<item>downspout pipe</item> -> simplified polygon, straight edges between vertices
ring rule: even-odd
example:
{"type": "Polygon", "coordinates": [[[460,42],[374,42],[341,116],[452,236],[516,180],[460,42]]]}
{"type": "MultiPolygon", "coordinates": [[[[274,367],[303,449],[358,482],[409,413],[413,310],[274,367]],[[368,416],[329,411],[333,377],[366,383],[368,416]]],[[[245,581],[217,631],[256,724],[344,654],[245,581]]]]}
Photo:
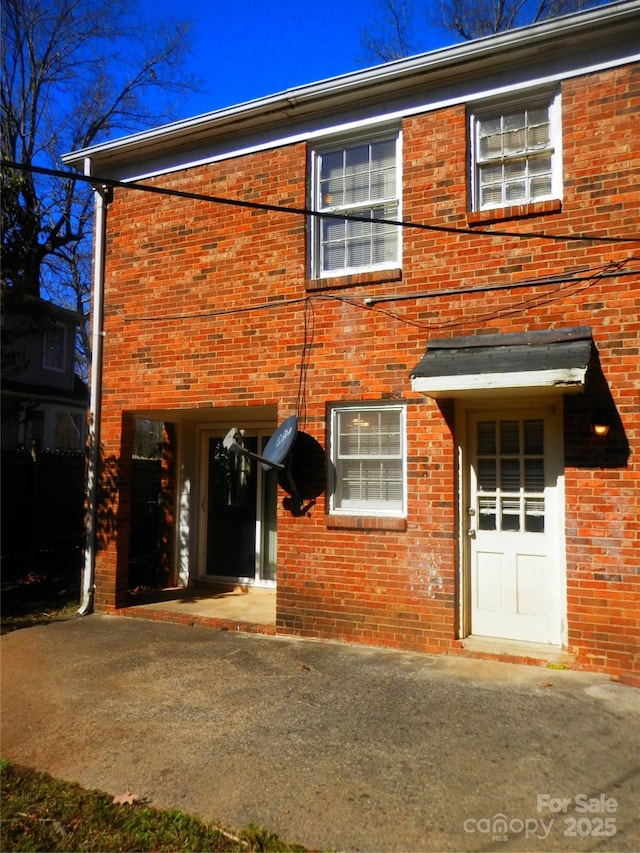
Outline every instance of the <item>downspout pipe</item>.
{"type": "MultiPolygon", "coordinates": [[[[82,583],[82,598],[78,613],[83,616],[93,612],[95,587],[95,565],[98,489],[98,484],[100,457],[100,427],[102,388],[103,346],[104,333],[103,328],[104,286],[107,206],[112,190],[101,186],[94,188],[94,250],[91,370],[87,478],[87,507],[84,560],[82,583]]],[[[87,157],[84,162],[84,175],[91,175],[91,161],[87,157]]]]}

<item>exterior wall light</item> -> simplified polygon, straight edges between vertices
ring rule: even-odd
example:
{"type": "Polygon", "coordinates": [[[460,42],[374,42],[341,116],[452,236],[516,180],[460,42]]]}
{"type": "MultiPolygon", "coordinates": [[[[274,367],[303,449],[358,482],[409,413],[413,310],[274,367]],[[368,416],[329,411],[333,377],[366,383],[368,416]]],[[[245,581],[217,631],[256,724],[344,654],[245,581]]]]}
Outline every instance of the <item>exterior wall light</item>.
{"type": "Polygon", "coordinates": [[[600,419],[595,419],[591,424],[591,430],[594,436],[599,438],[603,438],[607,436],[610,430],[610,425],[604,422],[600,419]]]}

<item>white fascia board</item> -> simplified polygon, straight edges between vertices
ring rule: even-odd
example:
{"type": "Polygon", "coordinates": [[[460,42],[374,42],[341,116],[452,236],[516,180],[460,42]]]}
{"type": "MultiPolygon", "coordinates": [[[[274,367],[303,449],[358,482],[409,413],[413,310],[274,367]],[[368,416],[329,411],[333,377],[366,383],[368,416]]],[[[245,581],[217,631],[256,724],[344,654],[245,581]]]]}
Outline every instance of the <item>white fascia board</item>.
{"type": "MultiPolygon", "coordinates": [[[[551,86],[573,77],[604,70],[632,61],[640,62],[640,52],[634,57],[621,61],[617,59],[569,69],[559,69],[555,72],[530,76],[517,71],[482,81],[471,81],[430,91],[428,96],[412,97],[350,112],[347,117],[333,115],[330,120],[312,120],[289,125],[285,134],[271,130],[241,137],[213,138],[202,147],[185,152],[178,152],[105,171],[93,168],[96,175],[124,181],[139,181],[186,169],[199,167],[272,149],[302,142],[313,142],[328,137],[347,134],[385,125],[400,124],[403,118],[447,108],[462,103],[472,105],[478,102],[512,96],[519,93],[551,86]]],[[[64,155],[65,162],[73,163],[72,155],[64,155]]]]}
{"type": "Polygon", "coordinates": [[[549,370],[471,375],[428,377],[411,377],[411,390],[433,398],[465,397],[480,393],[523,391],[554,391],[562,393],[579,393],[584,390],[587,368],[578,367],[549,370]]]}

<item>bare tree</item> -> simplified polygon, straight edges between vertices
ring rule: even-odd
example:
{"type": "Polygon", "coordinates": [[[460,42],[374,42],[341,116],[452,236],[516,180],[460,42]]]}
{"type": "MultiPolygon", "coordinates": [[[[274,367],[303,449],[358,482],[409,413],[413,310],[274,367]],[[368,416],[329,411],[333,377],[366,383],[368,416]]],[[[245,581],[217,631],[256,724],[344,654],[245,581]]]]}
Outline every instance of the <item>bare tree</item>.
{"type": "Polygon", "coordinates": [[[428,40],[426,36],[438,30],[451,32],[457,39],[469,40],[493,34],[605,3],[608,0],[423,0],[417,4],[411,0],[378,0],[379,15],[369,28],[362,33],[361,42],[367,60],[376,62],[393,60],[424,50],[428,40]]]}
{"type": "MultiPolygon", "coordinates": [[[[34,165],[60,169],[63,152],[86,147],[119,133],[125,133],[158,123],[174,114],[175,100],[198,83],[181,71],[189,48],[189,21],[149,24],[138,17],[132,0],[5,0],[3,7],[3,34],[1,110],[1,159],[23,165],[23,169],[2,169],[2,292],[4,302],[23,300],[26,295],[44,298],[87,315],[90,291],[88,239],[90,235],[92,213],[91,190],[81,181],[36,175],[28,170],[34,165]]],[[[86,334],[79,339],[85,363],[89,358],[86,334]]]]}
{"type": "Polygon", "coordinates": [[[407,56],[414,52],[412,45],[412,29],[415,12],[415,5],[414,0],[378,0],[379,13],[371,28],[361,33],[361,45],[363,49],[365,61],[389,62],[407,56]]]}

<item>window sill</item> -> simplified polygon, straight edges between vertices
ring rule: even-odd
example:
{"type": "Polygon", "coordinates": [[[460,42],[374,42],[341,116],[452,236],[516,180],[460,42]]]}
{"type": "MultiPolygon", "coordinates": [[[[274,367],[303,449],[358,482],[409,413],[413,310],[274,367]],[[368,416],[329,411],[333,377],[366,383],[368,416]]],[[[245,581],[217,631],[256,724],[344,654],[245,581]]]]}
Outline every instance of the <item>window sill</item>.
{"type": "Polygon", "coordinates": [[[467,222],[469,226],[477,225],[513,219],[519,219],[537,216],[547,214],[559,213],[562,209],[562,202],[557,199],[519,205],[515,205],[507,207],[478,211],[467,212],[467,222]]]}
{"type": "Polygon", "coordinates": [[[325,516],[327,528],[333,529],[368,530],[381,530],[398,531],[403,532],[407,530],[407,522],[406,518],[379,516],[365,516],[331,515],[328,514],[325,516]]]}
{"type": "Polygon", "coordinates": [[[402,281],[402,268],[394,268],[392,269],[371,271],[341,275],[323,278],[308,279],[306,283],[306,289],[312,291],[347,287],[360,285],[402,281]]]}

